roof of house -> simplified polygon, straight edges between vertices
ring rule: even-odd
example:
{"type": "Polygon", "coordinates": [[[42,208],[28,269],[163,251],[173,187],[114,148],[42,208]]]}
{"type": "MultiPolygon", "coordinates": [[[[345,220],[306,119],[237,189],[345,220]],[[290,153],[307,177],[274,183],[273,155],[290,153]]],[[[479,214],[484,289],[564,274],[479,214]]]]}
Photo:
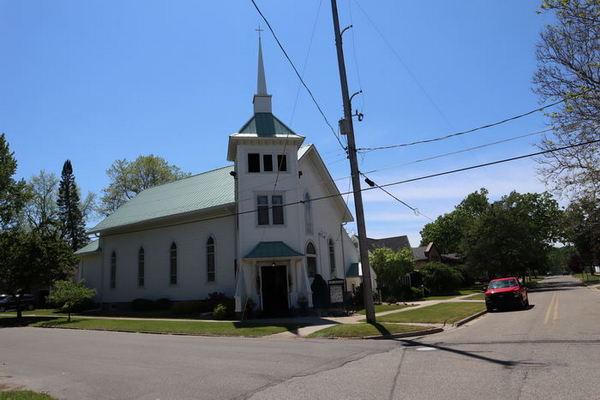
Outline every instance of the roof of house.
{"type": "Polygon", "coordinates": [[[95,240],[73,253],[76,255],[80,255],[92,253],[97,252],[100,250],[99,244],[99,240],[95,240]]]}
{"type": "Polygon", "coordinates": [[[400,236],[392,237],[376,239],[371,238],[367,238],[367,244],[370,250],[378,248],[389,248],[395,251],[400,250],[404,248],[410,248],[409,238],[405,235],[400,236]]]}
{"type": "Polygon", "coordinates": [[[426,256],[427,247],[429,246],[419,246],[421,247],[411,248],[414,260],[417,261],[422,261],[427,260],[429,259],[427,255],[426,256]]]}
{"type": "Polygon", "coordinates": [[[146,189],[120,207],[112,214],[88,231],[92,233],[158,219],[226,205],[235,202],[233,177],[229,175],[233,170],[233,165],[202,173],[173,182],[146,189]]]}
{"type": "Polygon", "coordinates": [[[244,257],[247,258],[257,259],[264,258],[276,258],[299,257],[304,255],[298,252],[290,247],[285,243],[281,241],[264,241],[259,243],[244,257]]]}

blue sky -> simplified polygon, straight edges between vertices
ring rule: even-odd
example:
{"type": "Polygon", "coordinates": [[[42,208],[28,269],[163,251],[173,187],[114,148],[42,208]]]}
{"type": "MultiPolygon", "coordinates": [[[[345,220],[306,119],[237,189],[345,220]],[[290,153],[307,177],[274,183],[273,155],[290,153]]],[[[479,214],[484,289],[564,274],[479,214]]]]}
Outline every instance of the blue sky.
{"type": "MultiPolygon", "coordinates": [[[[227,136],[237,131],[252,114],[252,96],[256,88],[257,26],[261,21],[250,1],[223,2],[193,1],[65,1],[0,1],[0,131],[5,133],[19,163],[18,176],[27,179],[42,169],[59,174],[65,158],[72,159],[77,181],[84,191],[100,192],[109,183],[104,171],[117,159],[155,153],[192,174],[226,165],[227,136]]],[[[355,126],[358,147],[388,145],[439,136],[492,122],[539,107],[538,97],[532,92],[531,78],[536,68],[535,47],[539,33],[552,17],[538,14],[539,1],[508,0],[497,2],[436,0],[431,2],[339,0],[341,26],[354,25],[344,36],[350,91],[363,90],[364,95],[355,97],[354,105],[366,118],[355,126]]],[[[305,78],[332,125],[343,115],[329,1],[256,0],[305,78]]],[[[319,150],[335,179],[348,176],[348,163],[341,148],[304,90],[268,31],[264,31],[263,41],[268,90],[273,96],[274,113],[319,150]]],[[[389,188],[396,195],[432,218],[450,210],[468,193],[486,186],[494,199],[511,191],[544,191],[532,159],[389,188]]],[[[436,143],[364,153],[359,158],[362,172],[378,169],[544,129],[546,125],[542,112],[511,123],[436,143]]],[[[381,184],[535,151],[536,135],[484,149],[374,173],[370,177],[381,184]]],[[[375,237],[408,234],[412,245],[418,245],[420,231],[428,219],[418,216],[379,190],[365,193],[368,236],[375,237]]],[[[349,188],[347,178],[336,181],[343,192],[349,188]]]]}

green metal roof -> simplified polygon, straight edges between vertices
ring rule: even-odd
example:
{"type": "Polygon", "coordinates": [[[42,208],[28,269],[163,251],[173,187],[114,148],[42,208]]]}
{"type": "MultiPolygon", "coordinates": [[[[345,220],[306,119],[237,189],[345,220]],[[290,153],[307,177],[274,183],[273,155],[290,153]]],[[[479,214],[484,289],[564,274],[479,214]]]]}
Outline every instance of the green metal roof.
{"type": "Polygon", "coordinates": [[[96,252],[100,250],[99,244],[99,240],[94,240],[74,253],[75,255],[79,255],[96,252]]]}
{"type": "Polygon", "coordinates": [[[256,245],[255,248],[246,255],[245,258],[277,258],[294,257],[303,256],[303,254],[298,252],[294,250],[282,241],[271,241],[269,242],[261,242],[256,245]]]}
{"type": "Polygon", "coordinates": [[[178,215],[229,204],[234,203],[234,180],[230,173],[233,169],[233,165],[210,171],[144,190],[135,197],[120,207],[113,213],[88,232],[98,232],[113,228],[125,226],[155,219],[178,215]]]}
{"type": "Polygon", "coordinates": [[[359,267],[358,263],[352,263],[349,268],[347,272],[346,277],[360,277],[359,271],[359,267]]]}
{"type": "Polygon", "coordinates": [[[271,113],[255,113],[251,119],[239,130],[239,133],[253,133],[260,137],[273,137],[279,135],[292,136],[290,135],[299,136],[271,113]]]}

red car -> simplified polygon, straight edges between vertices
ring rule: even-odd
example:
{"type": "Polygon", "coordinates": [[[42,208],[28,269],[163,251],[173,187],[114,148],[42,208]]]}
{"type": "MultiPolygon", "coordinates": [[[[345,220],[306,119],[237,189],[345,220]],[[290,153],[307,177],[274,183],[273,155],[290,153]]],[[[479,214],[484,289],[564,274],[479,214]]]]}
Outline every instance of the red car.
{"type": "Polygon", "coordinates": [[[529,305],[528,295],[526,287],[522,285],[516,277],[508,277],[490,281],[485,296],[486,307],[489,312],[495,309],[503,308],[512,306],[516,306],[522,309],[527,309],[529,305]]]}

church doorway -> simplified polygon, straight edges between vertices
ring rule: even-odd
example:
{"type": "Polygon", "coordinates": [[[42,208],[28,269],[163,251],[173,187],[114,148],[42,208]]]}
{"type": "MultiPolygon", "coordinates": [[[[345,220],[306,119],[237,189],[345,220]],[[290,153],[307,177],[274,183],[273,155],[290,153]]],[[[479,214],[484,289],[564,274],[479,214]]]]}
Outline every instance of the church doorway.
{"type": "Polygon", "coordinates": [[[285,316],[289,313],[288,300],[288,293],[287,270],[286,265],[276,265],[274,266],[265,266],[261,267],[262,299],[262,305],[263,313],[268,316],[285,316]]]}

